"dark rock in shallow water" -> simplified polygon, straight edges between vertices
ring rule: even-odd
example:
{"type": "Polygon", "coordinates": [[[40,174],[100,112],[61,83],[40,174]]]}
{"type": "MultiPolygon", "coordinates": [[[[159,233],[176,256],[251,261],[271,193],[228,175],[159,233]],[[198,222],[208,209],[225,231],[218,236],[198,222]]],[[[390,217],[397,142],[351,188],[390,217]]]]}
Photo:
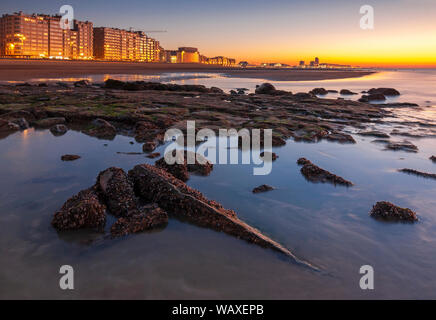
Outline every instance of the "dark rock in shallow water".
{"type": "Polygon", "coordinates": [[[150,152],[154,151],[157,147],[158,143],[154,141],[148,141],[143,144],[143,151],[146,152],[150,152]]]}
{"type": "Polygon", "coordinates": [[[430,159],[431,161],[436,162],[436,156],[431,156],[430,159]]]}
{"type": "Polygon", "coordinates": [[[326,89],[322,88],[315,88],[309,92],[315,95],[327,95],[328,93],[328,91],[326,89]]]}
{"type": "Polygon", "coordinates": [[[370,215],[374,218],[382,220],[391,221],[395,221],[414,222],[418,221],[418,219],[415,212],[407,208],[402,208],[395,205],[389,202],[379,202],[371,209],[370,215]]]}
{"type": "Polygon", "coordinates": [[[271,94],[275,92],[276,90],[276,89],[272,84],[268,83],[264,83],[255,89],[255,93],[258,94],[271,94]]]}
{"type": "Polygon", "coordinates": [[[57,124],[50,128],[50,131],[53,135],[58,136],[64,135],[68,130],[68,129],[65,125],[61,124],[57,124]]]}
{"type": "Polygon", "coordinates": [[[100,230],[104,227],[106,220],[106,216],[105,212],[106,208],[105,205],[100,202],[95,188],[91,188],[79,192],[78,194],[67,200],[60,210],[56,212],[52,221],[52,225],[58,230],[73,230],[85,228],[99,229],[100,230]]]}
{"type": "MultiPolygon", "coordinates": [[[[170,173],[175,177],[185,182],[189,179],[189,172],[194,172],[201,175],[205,176],[209,175],[213,168],[213,164],[208,161],[207,159],[200,155],[189,151],[183,151],[183,158],[178,161],[181,163],[168,164],[164,157],[156,161],[156,166],[165,170],[170,173]],[[188,161],[188,157],[195,158],[195,163],[189,164],[188,161]]],[[[176,152],[173,150],[173,156],[176,156],[176,152]]]]}
{"type": "Polygon", "coordinates": [[[29,128],[29,124],[27,120],[24,118],[20,118],[12,120],[12,122],[19,126],[21,130],[24,130],[29,128]]]}
{"type": "Polygon", "coordinates": [[[400,92],[393,88],[373,88],[369,90],[368,89],[368,93],[372,95],[379,94],[381,94],[385,96],[395,96],[400,95],[400,92]]]}
{"type": "Polygon", "coordinates": [[[261,152],[260,155],[260,157],[264,158],[265,156],[266,155],[268,159],[271,159],[271,161],[275,161],[275,160],[280,157],[275,153],[273,152],[261,152]]]}
{"type": "Polygon", "coordinates": [[[275,189],[274,188],[268,185],[264,184],[262,185],[261,185],[257,187],[252,190],[253,193],[258,193],[270,191],[275,189]]]}
{"type": "Polygon", "coordinates": [[[10,121],[2,119],[0,119],[0,132],[12,132],[20,130],[20,126],[10,121]]]}
{"type": "Polygon", "coordinates": [[[418,171],[413,169],[409,169],[405,168],[406,169],[401,169],[397,171],[413,175],[420,176],[420,177],[432,179],[436,179],[436,174],[427,173],[418,171]]]}
{"type": "Polygon", "coordinates": [[[341,91],[340,89],[340,94],[343,95],[356,95],[358,94],[347,89],[342,89],[341,91]]]}
{"type": "Polygon", "coordinates": [[[156,206],[148,206],[141,208],[141,212],[133,216],[129,217],[121,217],[112,225],[110,230],[112,237],[118,237],[141,232],[158,228],[166,226],[168,222],[168,215],[165,211],[160,208],[156,206]]]}
{"type": "Polygon", "coordinates": [[[390,141],[386,146],[386,150],[401,151],[416,153],[418,152],[418,147],[408,141],[398,142],[394,142],[390,141]]]}
{"type": "Polygon", "coordinates": [[[67,154],[62,156],[61,155],[61,160],[64,161],[73,161],[81,158],[80,156],[76,155],[67,154]]]}
{"type": "Polygon", "coordinates": [[[99,119],[95,119],[92,123],[92,127],[84,131],[85,134],[96,137],[100,139],[106,139],[110,140],[113,139],[116,135],[116,128],[106,120],[98,118],[99,119]]]}
{"type": "Polygon", "coordinates": [[[105,202],[110,212],[117,217],[125,217],[132,216],[139,213],[134,192],[133,186],[126,173],[121,169],[114,166],[103,171],[98,175],[97,182],[97,189],[102,198],[105,202]]]}
{"type": "Polygon", "coordinates": [[[387,138],[391,137],[389,135],[385,133],[380,131],[374,130],[375,131],[370,131],[358,132],[359,135],[364,136],[368,136],[380,138],[387,138]]]}
{"type": "Polygon", "coordinates": [[[383,94],[378,93],[380,94],[376,94],[364,95],[357,101],[362,102],[378,101],[382,101],[386,100],[386,98],[383,94]]]}
{"type": "Polygon", "coordinates": [[[333,132],[329,133],[325,136],[323,138],[329,141],[336,142],[343,144],[355,144],[356,142],[354,138],[350,135],[338,132],[333,132]]]}
{"type": "Polygon", "coordinates": [[[297,160],[297,164],[302,165],[301,172],[305,177],[308,180],[312,182],[321,182],[323,183],[328,182],[337,185],[353,186],[353,183],[344,179],[325,170],[315,165],[310,161],[305,158],[301,158],[297,160]]]}
{"type": "Polygon", "coordinates": [[[290,251],[271,239],[262,234],[261,232],[238,219],[234,211],[225,209],[218,203],[207,199],[198,191],[191,188],[181,181],[175,178],[164,170],[145,164],[135,166],[128,174],[134,183],[135,189],[140,197],[144,200],[157,203],[162,208],[169,213],[198,225],[220,231],[258,245],[262,247],[269,248],[282,253],[309,268],[316,270],[313,266],[296,258],[290,251]]]}

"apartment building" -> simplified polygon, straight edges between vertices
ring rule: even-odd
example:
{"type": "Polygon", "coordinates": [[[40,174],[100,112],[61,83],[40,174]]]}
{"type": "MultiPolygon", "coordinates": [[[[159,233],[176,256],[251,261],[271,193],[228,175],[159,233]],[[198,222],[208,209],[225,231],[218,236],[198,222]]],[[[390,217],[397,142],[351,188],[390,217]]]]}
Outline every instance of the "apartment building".
{"type": "Polygon", "coordinates": [[[27,15],[21,12],[17,13],[3,15],[0,19],[0,56],[5,57],[28,58],[46,58],[69,59],[92,59],[93,55],[93,43],[92,34],[93,24],[87,21],[85,22],[75,20],[73,24],[74,28],[71,30],[65,30],[60,27],[61,16],[37,15],[27,15]]]}

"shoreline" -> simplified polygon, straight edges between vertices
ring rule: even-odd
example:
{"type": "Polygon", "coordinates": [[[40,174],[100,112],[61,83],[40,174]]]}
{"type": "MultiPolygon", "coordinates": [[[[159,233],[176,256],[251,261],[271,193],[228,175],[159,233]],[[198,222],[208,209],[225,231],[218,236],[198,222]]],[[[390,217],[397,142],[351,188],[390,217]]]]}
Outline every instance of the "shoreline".
{"type": "Polygon", "coordinates": [[[83,77],[91,75],[100,75],[109,74],[113,75],[120,74],[154,75],[171,72],[188,72],[221,73],[228,77],[249,78],[257,78],[272,81],[310,81],[355,78],[375,73],[375,71],[349,70],[333,70],[267,69],[261,68],[249,69],[245,69],[237,67],[226,67],[210,65],[194,64],[140,63],[142,62],[118,62],[96,61],[67,61],[45,60],[15,60],[0,59],[0,81],[28,81],[39,78],[50,78],[83,77]]]}

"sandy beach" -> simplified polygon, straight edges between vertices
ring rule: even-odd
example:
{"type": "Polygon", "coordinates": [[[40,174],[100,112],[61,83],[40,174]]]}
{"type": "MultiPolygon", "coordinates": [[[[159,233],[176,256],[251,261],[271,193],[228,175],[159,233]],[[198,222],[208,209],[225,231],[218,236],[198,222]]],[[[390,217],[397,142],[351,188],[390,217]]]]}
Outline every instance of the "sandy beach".
{"type": "Polygon", "coordinates": [[[0,60],[0,81],[28,81],[32,79],[41,78],[76,77],[89,75],[104,74],[137,74],[150,75],[168,72],[195,72],[224,73],[231,77],[254,78],[261,78],[273,81],[307,81],[348,78],[352,78],[364,76],[373,73],[369,71],[347,70],[304,70],[282,69],[253,69],[231,68],[218,66],[197,64],[176,64],[154,63],[122,62],[76,61],[63,61],[21,60],[0,60]]]}

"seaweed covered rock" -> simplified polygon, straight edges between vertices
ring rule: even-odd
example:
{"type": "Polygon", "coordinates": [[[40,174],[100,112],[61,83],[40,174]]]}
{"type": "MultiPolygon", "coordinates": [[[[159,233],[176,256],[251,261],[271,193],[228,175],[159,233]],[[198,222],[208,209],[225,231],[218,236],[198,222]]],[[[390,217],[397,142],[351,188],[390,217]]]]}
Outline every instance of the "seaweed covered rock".
{"type": "Polygon", "coordinates": [[[395,221],[414,222],[418,221],[417,214],[410,209],[399,207],[389,202],[382,201],[384,202],[377,202],[373,207],[370,213],[371,216],[377,219],[389,221],[395,221]]]}
{"type": "Polygon", "coordinates": [[[100,202],[96,189],[93,187],[79,192],[78,194],[67,200],[60,210],[56,212],[52,221],[53,227],[60,231],[63,230],[74,230],[78,229],[89,228],[101,230],[104,226],[106,221],[106,206],[100,202]]]}
{"type": "Polygon", "coordinates": [[[324,88],[315,88],[309,92],[315,95],[326,95],[330,92],[328,91],[324,88]]]}
{"type": "Polygon", "coordinates": [[[320,182],[324,183],[327,182],[331,183],[335,185],[353,186],[353,183],[343,178],[331,173],[330,172],[319,167],[315,165],[310,161],[305,158],[300,158],[297,162],[298,165],[302,165],[301,172],[306,179],[312,182],[320,182]]]}
{"type": "Polygon", "coordinates": [[[12,132],[20,130],[20,126],[10,121],[2,119],[0,119],[0,132],[12,132]]]}
{"type": "Polygon", "coordinates": [[[110,230],[112,237],[118,237],[141,232],[154,229],[166,226],[168,222],[168,215],[165,211],[158,207],[152,205],[141,208],[141,212],[133,216],[129,217],[121,217],[112,225],[110,230]]]}
{"type": "MultiPolygon", "coordinates": [[[[213,164],[201,155],[190,151],[183,151],[183,159],[179,159],[176,163],[172,164],[168,164],[165,159],[165,157],[163,157],[156,162],[156,166],[165,170],[170,173],[177,178],[185,182],[189,179],[189,171],[201,175],[208,176],[213,169],[213,164]],[[188,157],[192,157],[195,161],[195,163],[188,163],[188,157]]],[[[172,152],[174,157],[179,156],[174,149],[172,152]]]]}
{"type": "Polygon", "coordinates": [[[55,136],[61,136],[65,134],[68,130],[68,129],[65,125],[61,124],[56,124],[58,125],[55,125],[50,128],[50,132],[55,136]]]}
{"type": "Polygon", "coordinates": [[[110,213],[118,217],[126,217],[134,215],[138,213],[138,209],[134,192],[133,186],[125,171],[116,167],[111,167],[99,173],[97,180],[97,189],[101,197],[106,204],[110,213]]]}
{"type": "Polygon", "coordinates": [[[390,141],[386,146],[386,150],[401,151],[409,152],[413,153],[417,153],[418,151],[418,147],[412,143],[408,141],[404,140],[406,141],[390,141]]]}
{"type": "Polygon", "coordinates": [[[91,128],[88,129],[83,132],[89,135],[96,137],[100,139],[106,139],[110,140],[114,138],[116,135],[117,131],[115,127],[107,121],[103,119],[98,118],[98,119],[93,120],[91,128]]]}

